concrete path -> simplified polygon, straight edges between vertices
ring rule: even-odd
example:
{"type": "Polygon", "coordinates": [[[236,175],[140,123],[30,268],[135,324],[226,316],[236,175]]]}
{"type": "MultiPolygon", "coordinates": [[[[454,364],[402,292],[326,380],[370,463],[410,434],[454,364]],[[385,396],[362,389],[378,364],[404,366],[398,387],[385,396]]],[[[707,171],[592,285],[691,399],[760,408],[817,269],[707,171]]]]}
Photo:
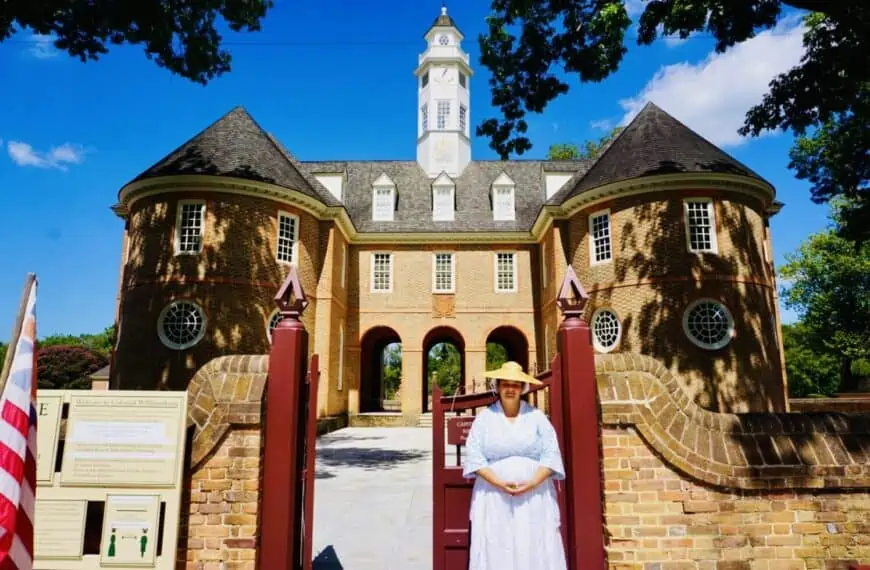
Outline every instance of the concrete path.
{"type": "Polygon", "coordinates": [[[423,428],[346,428],[320,437],[317,444],[314,527],[314,570],[432,570],[432,486],[431,430],[423,428]]]}

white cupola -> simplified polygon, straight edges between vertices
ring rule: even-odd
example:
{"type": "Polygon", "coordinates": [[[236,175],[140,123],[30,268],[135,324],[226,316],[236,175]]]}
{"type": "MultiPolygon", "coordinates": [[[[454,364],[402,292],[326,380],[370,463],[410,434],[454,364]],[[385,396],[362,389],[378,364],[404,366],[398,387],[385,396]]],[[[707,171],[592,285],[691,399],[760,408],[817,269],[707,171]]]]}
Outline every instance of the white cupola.
{"type": "Polygon", "coordinates": [[[464,37],[448,14],[446,6],[442,6],[441,12],[425,36],[428,48],[420,56],[415,74],[418,82],[418,99],[417,120],[418,126],[417,161],[431,179],[444,172],[454,178],[460,175],[471,159],[469,90],[472,71],[469,65],[469,57],[460,45],[464,37]]]}

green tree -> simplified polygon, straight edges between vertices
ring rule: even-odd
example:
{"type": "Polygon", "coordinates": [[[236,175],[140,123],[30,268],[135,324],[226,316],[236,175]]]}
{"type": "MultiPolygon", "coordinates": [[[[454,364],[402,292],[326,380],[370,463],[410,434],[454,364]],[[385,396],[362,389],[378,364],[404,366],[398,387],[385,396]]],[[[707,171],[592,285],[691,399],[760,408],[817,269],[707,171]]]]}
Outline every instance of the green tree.
{"type": "Polygon", "coordinates": [[[4,365],[7,352],[7,345],[3,343],[0,343],[0,368],[1,370],[4,365]]]}
{"type": "Polygon", "coordinates": [[[394,399],[400,388],[402,375],[402,351],[401,344],[394,343],[387,346],[383,352],[383,372],[384,394],[385,399],[394,399]]]}
{"type": "Polygon", "coordinates": [[[487,370],[491,370],[499,368],[502,364],[508,360],[507,350],[503,345],[496,343],[487,343],[486,348],[486,366],[487,370]]]}
{"type": "Polygon", "coordinates": [[[181,0],[150,0],[89,2],[77,0],[15,0],[0,3],[0,43],[26,27],[38,34],[54,36],[54,46],[84,61],[95,60],[109,51],[108,44],[142,45],[147,57],[161,67],[202,85],[230,70],[231,55],[221,47],[222,38],[216,25],[219,18],[233,31],[259,31],[262,19],[273,5],[273,0],[203,0],[190,2],[181,0]]]}
{"type": "Polygon", "coordinates": [[[612,139],[622,131],[625,127],[616,127],[609,133],[603,136],[597,141],[591,141],[587,140],[584,144],[584,149],[582,152],[576,145],[568,143],[564,144],[555,144],[550,146],[547,156],[547,160],[583,160],[590,161],[596,158],[604,149],[612,139]]]}
{"type": "Polygon", "coordinates": [[[43,348],[51,346],[65,345],[82,346],[107,356],[110,354],[114,346],[115,338],[115,331],[114,326],[109,326],[100,333],[92,334],[68,335],[50,335],[45,337],[39,341],[39,346],[43,348]]]}
{"type": "MultiPolygon", "coordinates": [[[[649,45],[661,35],[684,37],[702,31],[714,36],[718,53],[775,25],[785,6],[806,10],[805,56],[799,65],[774,79],[762,101],[748,110],[741,134],[756,136],[770,130],[790,130],[812,148],[796,146],[792,166],[799,176],[813,182],[812,197],[822,202],[838,195],[853,199],[853,211],[842,228],[846,234],[867,237],[870,230],[851,221],[870,219],[868,163],[870,154],[870,7],[867,2],[841,2],[814,0],[648,0],[638,22],[638,44],[649,45]]],[[[618,69],[626,52],[625,35],[631,24],[624,0],[596,0],[561,2],[542,0],[493,0],[487,32],[480,37],[481,63],[489,69],[493,106],[500,110],[501,117],[487,119],[477,127],[477,134],[489,138],[490,146],[504,159],[531,149],[525,118],[526,112],[540,113],[553,100],[567,92],[570,85],[556,74],[562,70],[584,82],[601,82],[618,69]]]]}
{"type": "MultiPolygon", "coordinates": [[[[457,348],[453,345],[445,342],[434,345],[430,350],[428,356],[428,372],[430,376],[434,373],[437,384],[441,388],[445,395],[453,395],[463,381],[461,371],[461,355],[457,348]]],[[[429,393],[431,393],[433,387],[431,381],[429,384],[429,393]]]]}
{"type": "Polygon", "coordinates": [[[786,305],[797,310],[806,329],[806,337],[813,347],[822,347],[830,354],[836,356],[839,364],[841,381],[839,389],[848,392],[857,388],[861,366],[870,356],[870,241],[858,245],[838,235],[834,228],[810,236],[795,253],[786,255],[787,262],[781,269],[781,275],[788,284],[783,291],[786,305]]]}
{"type": "Polygon", "coordinates": [[[824,346],[815,342],[814,336],[805,324],[799,322],[794,324],[782,326],[782,335],[787,367],[789,390],[790,397],[832,396],[838,391],[841,379],[841,366],[838,356],[824,346]]]}

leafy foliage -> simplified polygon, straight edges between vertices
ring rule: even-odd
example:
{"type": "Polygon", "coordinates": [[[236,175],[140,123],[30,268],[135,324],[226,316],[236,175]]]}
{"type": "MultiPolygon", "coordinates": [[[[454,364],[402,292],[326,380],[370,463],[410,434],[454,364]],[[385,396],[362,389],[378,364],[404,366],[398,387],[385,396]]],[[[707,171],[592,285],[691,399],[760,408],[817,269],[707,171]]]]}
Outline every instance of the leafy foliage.
{"type": "Polygon", "coordinates": [[[87,2],[79,0],[13,0],[0,3],[0,43],[23,28],[31,28],[35,33],[55,36],[54,46],[84,61],[95,60],[109,51],[107,45],[131,44],[143,46],[147,57],[155,61],[157,65],[202,85],[230,70],[231,55],[221,47],[222,38],[216,25],[219,16],[232,31],[259,31],[267,10],[273,6],[273,0],[200,0],[193,2],[182,0],[152,0],[87,2]]]}
{"type": "MultiPolygon", "coordinates": [[[[431,348],[428,357],[428,370],[431,380],[434,375],[434,380],[446,395],[453,395],[462,383],[461,366],[461,356],[457,348],[452,344],[446,342],[437,344],[431,348]]],[[[431,382],[429,384],[429,393],[431,394],[433,386],[431,382]]]]}
{"type": "Polygon", "coordinates": [[[43,349],[50,346],[65,345],[81,346],[107,356],[110,354],[115,342],[115,331],[114,326],[111,326],[96,334],[64,335],[51,335],[46,337],[39,341],[39,347],[43,349]]]}
{"type": "Polygon", "coordinates": [[[782,326],[783,343],[785,351],[790,397],[831,396],[837,392],[841,381],[841,366],[838,358],[826,347],[815,342],[814,336],[803,323],[782,326]]]}
{"type": "Polygon", "coordinates": [[[860,379],[853,373],[853,361],[870,359],[870,241],[858,245],[837,235],[836,230],[832,229],[811,236],[802,244],[797,252],[786,256],[787,262],[781,269],[782,276],[789,284],[783,291],[786,305],[797,310],[806,329],[806,337],[812,347],[822,347],[837,358],[841,369],[841,391],[853,391],[860,379]]]}
{"type": "Polygon", "coordinates": [[[612,139],[622,131],[625,127],[616,127],[608,134],[601,137],[597,142],[587,140],[584,144],[584,149],[582,152],[576,145],[568,143],[551,145],[548,151],[547,160],[583,160],[590,161],[596,158],[604,149],[612,139]]]}
{"type": "Polygon", "coordinates": [[[94,350],[81,346],[59,345],[53,345],[46,347],[40,347],[37,353],[38,381],[38,387],[48,389],[90,389],[89,375],[108,364],[108,357],[94,350]]]}
{"type": "Polygon", "coordinates": [[[390,400],[395,399],[401,385],[402,371],[402,348],[400,343],[394,343],[387,346],[383,352],[383,366],[384,398],[390,400]]]}
{"type": "MultiPolygon", "coordinates": [[[[870,38],[870,5],[866,2],[841,2],[810,0],[648,0],[639,19],[638,44],[649,45],[662,35],[686,38],[692,33],[707,32],[715,38],[718,53],[775,25],[785,6],[806,10],[804,44],[807,52],[799,65],[774,79],[762,101],[748,110],[741,134],[756,136],[768,130],[792,130],[800,139],[792,152],[791,166],[799,177],[811,181],[813,199],[821,203],[839,195],[851,200],[851,209],[844,213],[843,234],[854,239],[870,240],[870,38]]],[[[492,105],[500,110],[501,117],[487,119],[477,129],[477,135],[489,138],[490,146],[504,159],[530,150],[525,113],[538,113],[569,89],[569,84],[555,74],[561,69],[583,82],[600,82],[617,70],[625,53],[625,35],[631,23],[623,0],[591,0],[564,2],[541,0],[492,0],[493,15],[488,19],[488,30],[480,39],[481,63],[491,71],[492,105]]]]}

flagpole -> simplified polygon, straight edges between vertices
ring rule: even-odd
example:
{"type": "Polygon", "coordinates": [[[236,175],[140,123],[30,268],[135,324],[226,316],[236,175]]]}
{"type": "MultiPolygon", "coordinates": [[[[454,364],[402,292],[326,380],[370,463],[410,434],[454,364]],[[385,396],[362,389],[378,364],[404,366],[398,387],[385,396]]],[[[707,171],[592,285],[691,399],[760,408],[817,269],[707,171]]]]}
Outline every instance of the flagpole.
{"type": "Polygon", "coordinates": [[[30,291],[36,278],[35,273],[28,273],[25,282],[19,308],[13,328],[12,335],[7,347],[2,369],[0,373],[0,393],[4,389],[7,381],[18,340],[20,336],[30,291]]]}

